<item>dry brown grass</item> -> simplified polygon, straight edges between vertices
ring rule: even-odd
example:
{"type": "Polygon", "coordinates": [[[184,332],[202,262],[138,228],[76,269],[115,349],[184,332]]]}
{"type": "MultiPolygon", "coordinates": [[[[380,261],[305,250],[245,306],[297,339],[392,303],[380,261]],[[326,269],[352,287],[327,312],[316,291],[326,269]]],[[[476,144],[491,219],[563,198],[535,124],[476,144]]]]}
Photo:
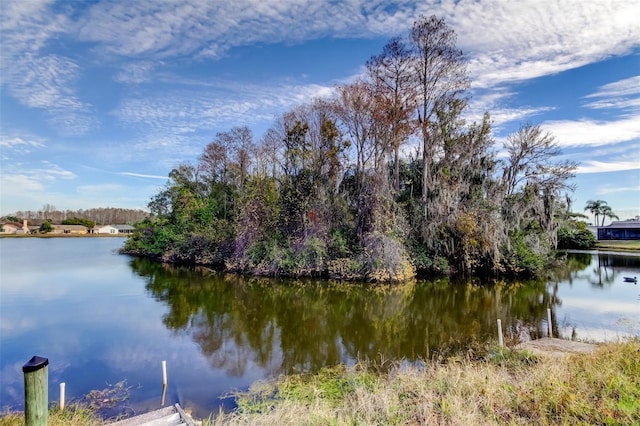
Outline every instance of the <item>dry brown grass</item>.
{"type": "MultiPolygon", "coordinates": [[[[48,418],[48,426],[98,426],[103,425],[103,421],[91,410],[81,405],[73,405],[68,407],[63,411],[56,409],[50,410],[48,418]]],[[[25,424],[24,413],[20,412],[6,412],[0,414],[0,426],[22,426],[25,424]]]]}
{"type": "Polygon", "coordinates": [[[503,351],[483,361],[461,360],[444,363],[428,363],[422,368],[395,368],[390,373],[374,374],[363,368],[345,369],[330,369],[313,376],[291,376],[274,383],[261,383],[238,398],[239,408],[235,412],[217,415],[210,423],[216,425],[416,425],[421,424],[466,425],[508,424],[512,425],[579,424],[640,424],[640,341],[608,345],[593,353],[541,361],[521,353],[503,351]]]}

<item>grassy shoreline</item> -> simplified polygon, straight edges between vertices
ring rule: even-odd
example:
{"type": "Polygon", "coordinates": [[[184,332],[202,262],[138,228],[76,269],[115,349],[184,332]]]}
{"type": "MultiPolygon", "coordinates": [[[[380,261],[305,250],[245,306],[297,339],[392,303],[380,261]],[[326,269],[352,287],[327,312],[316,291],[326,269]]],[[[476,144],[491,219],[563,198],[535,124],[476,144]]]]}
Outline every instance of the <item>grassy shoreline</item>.
{"type": "Polygon", "coordinates": [[[210,422],[216,425],[299,425],[365,425],[374,424],[397,425],[430,424],[464,425],[513,424],[640,424],[640,339],[628,342],[602,345],[594,353],[559,357],[538,358],[526,352],[494,349],[481,358],[459,357],[439,362],[426,362],[423,367],[395,367],[384,373],[376,373],[362,367],[326,369],[315,375],[287,376],[274,383],[257,383],[248,393],[238,395],[238,411],[226,414],[222,413],[210,422]]]}
{"type": "Polygon", "coordinates": [[[0,234],[0,238],[122,238],[124,239],[128,237],[128,235],[120,234],[55,234],[51,233],[41,234],[0,234]]]}
{"type": "Polygon", "coordinates": [[[640,240],[603,240],[597,242],[596,246],[596,250],[618,251],[627,252],[631,251],[633,252],[640,251],[640,240]]]}
{"type": "MultiPolygon", "coordinates": [[[[537,357],[525,351],[491,348],[483,355],[473,354],[426,362],[421,366],[383,365],[383,370],[361,365],[326,368],[315,374],[302,374],[279,377],[276,381],[256,382],[248,392],[235,394],[239,408],[229,413],[218,413],[203,421],[205,425],[391,425],[436,424],[456,425],[581,424],[640,424],[640,338],[628,342],[602,344],[591,354],[576,354],[565,357],[537,357]]],[[[52,409],[49,424],[88,425],[103,425],[98,418],[81,409],[67,414],[52,409]]],[[[9,413],[0,418],[0,426],[22,425],[21,413],[9,413]]]]}

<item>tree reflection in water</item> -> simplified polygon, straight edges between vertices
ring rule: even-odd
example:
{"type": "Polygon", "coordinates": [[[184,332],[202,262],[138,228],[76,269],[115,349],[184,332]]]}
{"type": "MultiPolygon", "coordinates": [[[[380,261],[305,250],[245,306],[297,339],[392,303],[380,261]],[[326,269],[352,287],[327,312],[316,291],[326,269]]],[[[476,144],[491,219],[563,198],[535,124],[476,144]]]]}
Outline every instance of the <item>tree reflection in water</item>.
{"type": "Polygon", "coordinates": [[[243,376],[249,360],[258,365],[269,375],[317,370],[325,366],[364,360],[420,360],[481,346],[487,341],[496,339],[496,320],[500,318],[507,334],[529,334],[535,337],[543,334],[542,322],[546,317],[546,308],[560,303],[552,286],[547,286],[545,281],[479,283],[474,281],[453,282],[446,278],[433,281],[419,281],[396,285],[376,285],[345,283],[322,280],[292,280],[245,277],[214,272],[204,269],[169,266],[142,259],[132,259],[131,268],[146,280],[146,289],[155,299],[167,304],[169,312],[162,318],[166,327],[176,333],[186,333],[197,343],[213,368],[221,369],[232,375],[243,376]]]}

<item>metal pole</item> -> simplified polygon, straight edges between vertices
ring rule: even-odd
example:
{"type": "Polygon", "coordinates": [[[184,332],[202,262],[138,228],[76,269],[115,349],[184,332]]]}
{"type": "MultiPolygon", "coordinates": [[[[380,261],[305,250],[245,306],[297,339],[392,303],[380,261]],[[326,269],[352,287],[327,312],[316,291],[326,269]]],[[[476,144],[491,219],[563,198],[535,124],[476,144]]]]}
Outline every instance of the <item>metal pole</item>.
{"type": "Polygon", "coordinates": [[[48,422],[48,366],[49,362],[47,358],[37,356],[33,356],[23,367],[25,394],[25,426],[46,426],[48,422]]]}
{"type": "Polygon", "coordinates": [[[503,335],[502,330],[501,319],[499,319],[497,320],[498,332],[499,346],[502,347],[504,346],[503,335]]]}
{"type": "Polygon", "coordinates": [[[166,386],[167,384],[167,374],[166,365],[166,361],[163,360],[162,363],[163,384],[164,385],[166,386]]]}
{"type": "Polygon", "coordinates": [[[65,388],[66,384],[67,383],[63,382],[59,384],[60,388],[60,410],[63,411],[64,411],[65,407],[65,388]]]}

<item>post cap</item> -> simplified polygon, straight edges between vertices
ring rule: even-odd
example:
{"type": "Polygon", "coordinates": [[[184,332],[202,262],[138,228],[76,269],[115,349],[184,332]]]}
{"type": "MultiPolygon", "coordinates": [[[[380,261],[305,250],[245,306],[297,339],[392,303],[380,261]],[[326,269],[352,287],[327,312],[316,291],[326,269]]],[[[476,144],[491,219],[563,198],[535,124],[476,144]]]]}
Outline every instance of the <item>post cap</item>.
{"type": "Polygon", "coordinates": [[[32,372],[37,371],[47,366],[49,362],[48,358],[38,356],[34,356],[25,364],[24,364],[22,368],[24,373],[32,372]]]}

